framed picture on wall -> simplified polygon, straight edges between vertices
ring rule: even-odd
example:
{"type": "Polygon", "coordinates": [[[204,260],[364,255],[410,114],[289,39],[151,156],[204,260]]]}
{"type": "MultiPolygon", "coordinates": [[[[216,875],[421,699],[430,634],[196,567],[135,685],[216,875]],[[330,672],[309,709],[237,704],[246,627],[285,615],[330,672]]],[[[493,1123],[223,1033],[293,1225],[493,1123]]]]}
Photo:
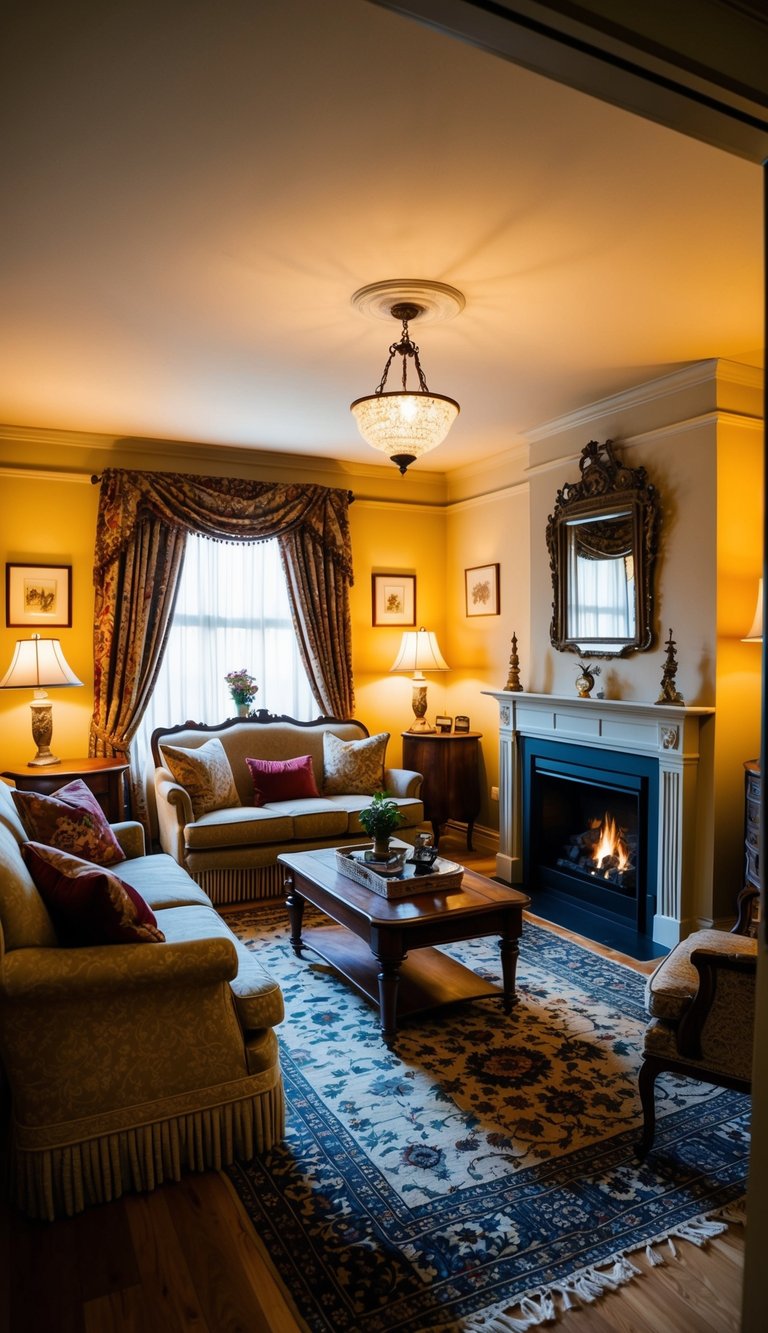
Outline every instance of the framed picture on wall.
{"type": "Polygon", "coordinates": [[[465,595],[466,613],[467,617],[500,615],[499,563],[465,569],[465,595]]]}
{"type": "Polygon", "coordinates": [[[42,627],[57,628],[72,627],[72,565],[56,566],[6,563],[6,626],[11,627],[42,627]]]}
{"type": "Polygon", "coordinates": [[[372,626],[416,626],[416,576],[384,573],[372,574],[372,626]]]}

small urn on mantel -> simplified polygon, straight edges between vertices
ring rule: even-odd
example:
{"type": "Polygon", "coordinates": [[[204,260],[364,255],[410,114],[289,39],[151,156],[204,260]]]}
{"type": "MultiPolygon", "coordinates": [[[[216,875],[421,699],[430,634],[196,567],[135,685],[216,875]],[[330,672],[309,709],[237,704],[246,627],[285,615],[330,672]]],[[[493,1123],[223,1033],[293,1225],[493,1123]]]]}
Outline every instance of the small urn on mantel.
{"type": "Polygon", "coordinates": [[[597,665],[592,665],[584,663],[579,663],[579,674],[576,680],[576,685],[578,696],[582,698],[589,697],[595,684],[595,677],[600,674],[600,667],[597,665]]]}
{"type": "Polygon", "coordinates": [[[676,652],[676,644],[670,627],[668,639],[666,643],[666,655],[661,684],[661,691],[655,704],[665,704],[684,705],[685,701],[677,686],[676,679],[678,667],[676,652]]]}
{"type": "Polygon", "coordinates": [[[511,692],[523,692],[523,687],[520,681],[518,648],[516,633],[513,631],[511,642],[511,651],[509,661],[509,666],[508,675],[504,690],[511,692]]]}

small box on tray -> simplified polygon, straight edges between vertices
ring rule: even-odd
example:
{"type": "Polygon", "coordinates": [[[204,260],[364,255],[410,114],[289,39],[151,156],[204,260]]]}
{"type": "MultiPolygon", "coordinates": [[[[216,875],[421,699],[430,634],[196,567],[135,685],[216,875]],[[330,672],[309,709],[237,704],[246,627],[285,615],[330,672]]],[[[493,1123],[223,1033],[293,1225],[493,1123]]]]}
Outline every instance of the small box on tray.
{"type": "Polygon", "coordinates": [[[337,848],[336,853],[337,870],[370,891],[388,899],[406,898],[460,887],[464,873],[462,866],[438,856],[427,871],[422,870],[411,860],[412,847],[394,840],[391,849],[393,855],[386,861],[371,860],[371,848],[359,847],[337,848]]]}

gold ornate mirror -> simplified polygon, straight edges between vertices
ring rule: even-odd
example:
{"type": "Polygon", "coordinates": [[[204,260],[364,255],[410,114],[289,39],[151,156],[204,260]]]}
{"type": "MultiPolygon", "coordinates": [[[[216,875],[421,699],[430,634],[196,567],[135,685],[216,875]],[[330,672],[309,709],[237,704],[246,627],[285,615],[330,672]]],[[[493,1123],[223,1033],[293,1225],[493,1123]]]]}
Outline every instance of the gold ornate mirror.
{"type": "Polygon", "coordinates": [[[657,550],[659,507],[656,489],[647,482],[645,468],[628,468],[617,457],[611,440],[602,445],[591,440],[583,450],[579,463],[581,481],[567,484],[558,491],[553,514],[549,516],[546,534],[553,584],[553,615],[550,634],[552,643],[558,650],[599,657],[613,657],[650,648],[653,638],[652,572],[657,550]]]}

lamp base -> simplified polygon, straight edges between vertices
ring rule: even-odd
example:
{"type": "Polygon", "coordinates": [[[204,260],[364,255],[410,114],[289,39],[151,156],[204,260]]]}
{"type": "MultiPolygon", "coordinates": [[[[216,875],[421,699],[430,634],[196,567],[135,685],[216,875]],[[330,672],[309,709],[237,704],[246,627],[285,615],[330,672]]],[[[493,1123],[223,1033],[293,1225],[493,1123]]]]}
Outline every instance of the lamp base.
{"type": "Polygon", "coordinates": [[[32,767],[50,766],[61,762],[59,758],[53,755],[50,749],[50,744],[52,737],[52,705],[50,701],[44,702],[32,702],[30,706],[32,717],[32,729],[33,739],[37,746],[37,753],[27,766],[32,767]]]}
{"type": "Polygon", "coordinates": [[[408,729],[408,734],[417,733],[415,734],[436,733],[436,728],[428,724],[425,719],[416,719],[412,725],[408,729]]]}

